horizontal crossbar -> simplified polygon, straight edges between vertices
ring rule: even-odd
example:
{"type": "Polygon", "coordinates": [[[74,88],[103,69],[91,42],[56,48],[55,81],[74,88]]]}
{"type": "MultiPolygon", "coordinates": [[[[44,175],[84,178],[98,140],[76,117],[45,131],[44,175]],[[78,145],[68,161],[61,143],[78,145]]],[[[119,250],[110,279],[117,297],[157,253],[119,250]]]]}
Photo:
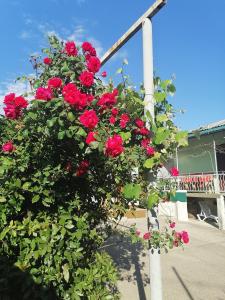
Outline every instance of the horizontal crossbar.
{"type": "Polygon", "coordinates": [[[101,65],[103,65],[120,49],[136,32],[141,29],[142,25],[142,21],[143,22],[145,18],[151,18],[165,5],[167,0],[157,0],[140,18],[136,21],[120,39],[105,53],[101,59],[101,65]]]}

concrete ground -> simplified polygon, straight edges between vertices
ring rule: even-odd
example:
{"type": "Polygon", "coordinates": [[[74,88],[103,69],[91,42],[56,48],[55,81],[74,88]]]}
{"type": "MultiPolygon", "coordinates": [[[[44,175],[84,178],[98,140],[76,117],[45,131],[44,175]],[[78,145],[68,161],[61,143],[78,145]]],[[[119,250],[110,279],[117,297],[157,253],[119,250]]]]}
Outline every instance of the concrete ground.
{"type": "MultiPolygon", "coordinates": [[[[164,300],[225,300],[225,233],[211,225],[206,223],[191,219],[189,222],[180,222],[176,225],[178,230],[187,230],[190,235],[190,242],[184,249],[178,248],[172,250],[167,254],[162,254],[161,257],[164,300]]],[[[148,259],[147,252],[139,245],[132,245],[123,237],[115,236],[111,242],[111,246],[107,247],[109,253],[113,256],[114,260],[120,271],[121,277],[118,286],[123,300],[150,300],[150,282],[148,274],[148,259]]],[[[144,232],[146,231],[146,219],[127,219],[122,223],[126,226],[135,223],[137,228],[144,232]]]]}

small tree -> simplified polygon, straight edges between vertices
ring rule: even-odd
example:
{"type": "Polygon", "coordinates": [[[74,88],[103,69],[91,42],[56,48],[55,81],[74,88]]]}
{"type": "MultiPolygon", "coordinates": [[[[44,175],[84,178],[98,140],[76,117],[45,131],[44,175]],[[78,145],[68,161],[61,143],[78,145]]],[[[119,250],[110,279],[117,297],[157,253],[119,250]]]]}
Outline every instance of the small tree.
{"type": "MultiPolygon", "coordinates": [[[[25,98],[12,93],[5,96],[5,116],[0,119],[2,149],[0,159],[0,244],[1,266],[0,291],[11,295],[17,299],[100,299],[118,299],[115,287],[116,279],[116,271],[108,254],[97,251],[107,237],[108,221],[123,216],[129,206],[138,199],[144,206],[153,207],[162,197],[162,192],[149,184],[146,171],[156,174],[157,170],[167,159],[178,145],[183,143],[184,135],[179,132],[171,119],[174,113],[172,106],[166,100],[167,94],[176,91],[170,80],[162,82],[158,77],[155,82],[156,122],[152,124],[150,115],[145,116],[143,95],[128,86],[125,80],[115,88],[112,82],[104,84],[97,74],[100,69],[100,63],[95,50],[90,43],[84,42],[81,48],[77,47],[74,42],[63,43],[55,37],[50,37],[50,47],[42,51],[47,55],[41,63],[37,58],[33,58],[33,64],[38,76],[31,83],[35,97],[29,104],[25,98]],[[146,121],[151,125],[148,129],[145,125],[146,121]]],[[[172,235],[167,232],[153,239],[155,244],[173,247],[174,242],[181,244],[185,241],[173,230],[172,235]]]]}

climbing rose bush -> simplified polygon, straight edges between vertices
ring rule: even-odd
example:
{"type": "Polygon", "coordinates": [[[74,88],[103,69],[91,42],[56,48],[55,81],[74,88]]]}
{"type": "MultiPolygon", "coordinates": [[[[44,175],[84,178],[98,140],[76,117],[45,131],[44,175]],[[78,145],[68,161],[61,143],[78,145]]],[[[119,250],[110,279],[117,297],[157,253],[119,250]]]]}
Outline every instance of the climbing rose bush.
{"type": "MultiPolygon", "coordinates": [[[[155,176],[159,168],[173,152],[176,147],[184,143],[185,133],[180,133],[171,120],[175,111],[165,98],[176,90],[171,80],[162,81],[158,78],[155,79],[155,124],[151,120],[149,112],[145,113],[144,90],[135,91],[125,79],[115,87],[111,79],[108,84],[103,84],[98,74],[101,65],[94,48],[90,43],[84,42],[80,48],[73,41],[61,42],[55,37],[50,37],[50,47],[42,50],[46,58],[33,57],[33,64],[37,77],[29,80],[33,92],[29,104],[26,96],[11,94],[4,96],[4,115],[0,119],[1,152],[0,159],[0,283],[0,291],[18,299],[117,299],[116,283],[117,277],[115,268],[109,256],[99,249],[107,238],[111,223],[124,215],[127,210],[139,199],[142,206],[150,208],[157,204],[165,194],[153,184],[149,184],[148,172],[155,176]]],[[[151,235],[150,231],[144,238],[149,239],[151,235]]],[[[183,233],[183,242],[188,241],[183,233]]],[[[105,70],[100,76],[106,77],[105,70]]]]}

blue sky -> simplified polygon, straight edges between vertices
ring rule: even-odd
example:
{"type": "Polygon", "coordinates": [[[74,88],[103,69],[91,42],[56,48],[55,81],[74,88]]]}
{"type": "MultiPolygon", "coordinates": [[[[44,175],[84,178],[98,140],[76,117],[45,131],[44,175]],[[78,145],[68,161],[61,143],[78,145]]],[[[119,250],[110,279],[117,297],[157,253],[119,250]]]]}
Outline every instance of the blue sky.
{"type": "MultiPolygon", "coordinates": [[[[167,4],[153,19],[154,65],[155,73],[165,79],[176,76],[175,84],[178,91],[171,101],[176,108],[186,110],[185,114],[178,114],[175,121],[177,125],[183,129],[192,129],[204,124],[224,119],[225,107],[225,20],[224,16],[225,6],[225,1],[219,0],[215,6],[211,0],[168,0],[167,4]]],[[[29,61],[29,53],[40,52],[41,48],[46,46],[46,35],[54,33],[64,39],[74,39],[79,42],[89,39],[95,46],[101,56],[130,26],[135,21],[143,14],[154,1],[150,0],[140,0],[136,1],[124,0],[120,1],[86,0],[2,0],[0,15],[0,34],[1,38],[0,61],[0,98],[5,93],[14,89],[19,93],[24,88],[23,84],[15,84],[14,79],[19,75],[33,73],[29,61]]],[[[139,85],[143,81],[142,58],[142,36],[140,31],[122,48],[114,58],[103,67],[116,81],[119,75],[115,74],[116,70],[120,67],[124,58],[128,58],[127,72],[135,84],[139,85]]]]}

